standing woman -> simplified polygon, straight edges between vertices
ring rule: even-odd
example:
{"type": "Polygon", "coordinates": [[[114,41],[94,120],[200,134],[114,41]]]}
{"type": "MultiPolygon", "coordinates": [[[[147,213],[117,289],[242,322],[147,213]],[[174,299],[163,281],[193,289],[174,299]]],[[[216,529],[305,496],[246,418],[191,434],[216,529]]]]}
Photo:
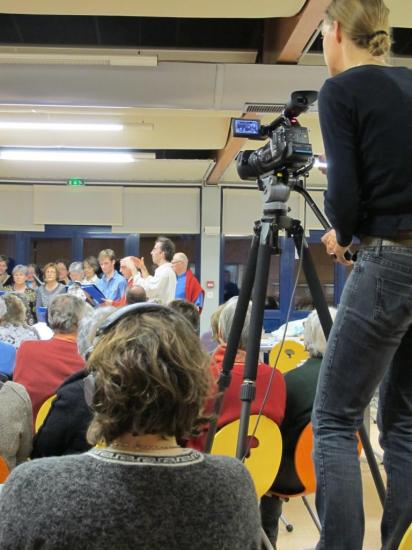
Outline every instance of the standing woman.
{"type": "Polygon", "coordinates": [[[55,263],[49,263],[44,266],[43,271],[43,275],[44,283],[38,288],[37,294],[36,307],[48,307],[52,299],[59,294],[66,293],[66,287],[62,284],[57,281],[58,273],[57,268],[55,263]]]}
{"type": "Polygon", "coordinates": [[[26,323],[29,325],[33,325],[36,321],[36,290],[27,286],[27,276],[28,270],[25,265],[18,264],[13,268],[12,272],[13,284],[9,286],[4,287],[4,290],[11,291],[20,297],[23,301],[26,307],[26,323]]]}
{"type": "Polygon", "coordinates": [[[329,254],[334,254],[339,263],[348,264],[344,256],[355,234],[360,239],[361,247],[351,275],[347,281],[322,364],[312,418],[314,427],[317,488],[316,502],[322,525],[321,538],[316,550],[361,550],[364,532],[361,478],[355,433],[361,425],[364,411],[380,383],[379,427],[387,479],[387,493],[381,529],[384,548],[404,507],[411,505],[412,483],[412,173],[410,161],[412,153],[412,71],[406,68],[388,66],[385,60],[391,44],[387,9],[382,0],[333,0],[326,11],[323,27],[324,56],[331,76],[324,84],[319,96],[319,113],[327,160],[328,189],[325,198],[325,210],[333,228],[322,239],[329,254]]]}

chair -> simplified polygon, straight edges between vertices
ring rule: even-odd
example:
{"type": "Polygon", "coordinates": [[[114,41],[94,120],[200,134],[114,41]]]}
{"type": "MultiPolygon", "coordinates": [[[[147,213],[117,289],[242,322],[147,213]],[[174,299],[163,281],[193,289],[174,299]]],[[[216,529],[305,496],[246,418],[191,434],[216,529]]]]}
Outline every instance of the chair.
{"type": "MultiPolygon", "coordinates": [[[[313,461],[313,447],[314,445],[312,424],[310,421],[300,433],[295,447],[294,456],[294,473],[294,478],[295,488],[289,493],[284,493],[275,491],[271,491],[278,496],[288,498],[301,496],[305,506],[316,526],[320,530],[320,524],[317,517],[310,507],[306,495],[316,492],[316,478],[315,469],[313,461]]],[[[358,454],[361,454],[362,446],[358,437],[358,454]]]]}
{"type": "Polygon", "coordinates": [[[309,357],[309,354],[301,343],[293,340],[285,340],[282,346],[282,342],[277,343],[271,350],[269,356],[269,365],[272,367],[276,366],[280,372],[285,373],[294,368],[300,363],[309,357]]]}
{"type": "Polygon", "coordinates": [[[4,458],[0,455],[0,484],[3,484],[6,480],[10,472],[9,466],[8,465],[4,458]]]}
{"type": "MultiPolygon", "coordinates": [[[[259,498],[267,492],[273,483],[278,471],[280,464],[282,452],[282,437],[278,426],[274,421],[264,416],[261,416],[250,450],[244,462],[253,480],[257,494],[259,498]]],[[[240,421],[236,420],[228,424],[219,430],[215,437],[211,453],[235,457],[240,421]]],[[[248,432],[249,437],[253,433],[258,416],[253,414],[250,418],[248,432]]]]}
{"type": "Polygon", "coordinates": [[[35,433],[37,433],[43,424],[47,416],[50,409],[52,403],[56,397],[55,393],[47,399],[46,400],[41,406],[37,414],[35,421],[35,433]]]}

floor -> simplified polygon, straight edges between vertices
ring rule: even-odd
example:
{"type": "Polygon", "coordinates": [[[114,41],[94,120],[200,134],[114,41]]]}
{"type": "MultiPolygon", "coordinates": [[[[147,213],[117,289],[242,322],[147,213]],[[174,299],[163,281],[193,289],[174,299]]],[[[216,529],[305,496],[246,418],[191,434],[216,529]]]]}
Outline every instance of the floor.
{"type": "MultiPolygon", "coordinates": [[[[277,550],[310,550],[314,549],[318,540],[318,532],[305,507],[301,498],[294,498],[284,505],[284,513],[287,519],[293,526],[293,532],[288,532],[283,524],[280,525],[277,550]]],[[[361,460],[361,467],[363,483],[365,516],[366,522],[366,529],[363,550],[380,550],[380,523],[382,508],[376,490],[366,459],[362,453],[361,460]]],[[[377,432],[376,425],[371,422],[371,442],[373,447],[377,454],[382,453],[377,440],[377,432]]],[[[309,495],[308,500],[314,510],[314,495],[309,495]]],[[[384,471],[382,465],[380,468],[384,477],[384,471]]]]}

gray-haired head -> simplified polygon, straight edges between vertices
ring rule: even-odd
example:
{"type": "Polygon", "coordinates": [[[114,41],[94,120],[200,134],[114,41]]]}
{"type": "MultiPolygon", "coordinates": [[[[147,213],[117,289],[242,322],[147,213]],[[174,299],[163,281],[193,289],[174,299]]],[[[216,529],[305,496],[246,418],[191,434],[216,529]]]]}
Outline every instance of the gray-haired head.
{"type": "Polygon", "coordinates": [[[80,321],[88,311],[84,301],[70,294],[62,294],[55,297],[50,303],[48,313],[48,319],[50,328],[56,332],[69,334],[70,333],[77,333],[80,321]]]}
{"type": "MultiPolygon", "coordinates": [[[[305,347],[309,352],[311,357],[321,357],[324,355],[326,348],[326,340],[319,319],[317,311],[313,310],[306,319],[304,325],[304,339],[305,347]]],[[[337,311],[335,308],[331,307],[329,309],[333,322],[335,318],[337,311]]]]}
{"type": "Polygon", "coordinates": [[[116,310],[117,308],[110,306],[94,309],[91,315],[81,319],[78,330],[77,339],[77,346],[79,354],[83,357],[86,358],[93,345],[96,333],[98,329],[108,316],[116,310]]]}
{"type": "Polygon", "coordinates": [[[1,319],[6,315],[7,311],[7,307],[5,302],[3,298],[1,296],[0,299],[0,319],[1,319]]]}
{"type": "MultiPolygon", "coordinates": [[[[227,343],[232,325],[238,298],[237,296],[228,300],[220,314],[218,326],[219,335],[223,342],[227,343]]],[[[239,343],[239,349],[246,350],[250,326],[250,319],[252,303],[250,301],[245,318],[245,320],[239,343]]]]}
{"type": "Polygon", "coordinates": [[[13,276],[15,273],[22,273],[26,276],[27,276],[28,270],[26,265],[20,264],[18,264],[13,268],[12,272],[13,276]]]}
{"type": "Polygon", "coordinates": [[[72,262],[69,267],[69,273],[73,272],[76,273],[83,273],[83,266],[82,262],[72,262]]]}

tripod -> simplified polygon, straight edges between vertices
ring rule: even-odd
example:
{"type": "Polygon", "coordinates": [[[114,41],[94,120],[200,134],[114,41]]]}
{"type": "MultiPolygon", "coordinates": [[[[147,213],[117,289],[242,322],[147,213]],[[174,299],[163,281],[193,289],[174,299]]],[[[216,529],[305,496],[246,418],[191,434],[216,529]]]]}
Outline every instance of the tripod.
{"type": "MultiPolygon", "coordinates": [[[[259,189],[263,191],[265,199],[262,218],[255,223],[251,247],[224,358],[221,375],[218,382],[218,396],[215,401],[214,414],[216,419],[211,422],[204,452],[210,452],[217,427],[217,419],[221,411],[225,389],[230,385],[231,373],[238,347],[242,330],[253,288],[252,308],[243,379],[240,397],[242,403],[236,453],[238,459],[243,460],[247,452],[248,430],[251,406],[255,397],[257,369],[264,312],[265,300],[271,255],[278,255],[280,252],[278,239],[280,230],[285,230],[288,237],[293,238],[298,253],[302,262],[302,268],[326,339],[328,338],[332,324],[332,320],[300,222],[288,217],[286,204],[292,188],[303,196],[324,228],[330,229],[328,222],[303,186],[303,182],[299,179],[298,174],[284,173],[281,182],[274,174],[258,179],[259,189]]],[[[358,431],[382,505],[385,498],[385,488],[364,424],[358,431]]]]}

